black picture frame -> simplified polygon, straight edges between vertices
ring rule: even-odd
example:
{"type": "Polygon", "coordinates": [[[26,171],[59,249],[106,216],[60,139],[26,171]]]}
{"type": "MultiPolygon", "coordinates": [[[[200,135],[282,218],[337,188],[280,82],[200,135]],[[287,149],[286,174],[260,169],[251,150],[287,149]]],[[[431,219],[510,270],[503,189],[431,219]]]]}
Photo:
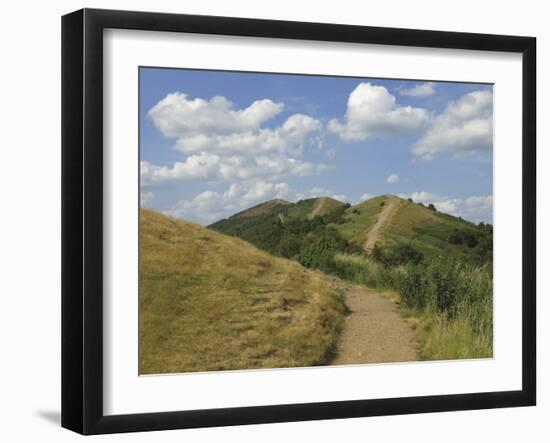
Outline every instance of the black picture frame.
{"type": "Polygon", "coordinates": [[[173,14],[83,9],[64,16],[62,20],[62,426],[82,434],[96,434],[341,418],[527,406],[536,405],[536,38],[525,37],[403,29],[173,14]],[[324,41],[507,52],[522,54],[523,79],[522,116],[523,193],[522,274],[522,390],[476,393],[298,404],[289,404],[122,415],[103,415],[103,302],[102,298],[103,240],[103,165],[103,30],[108,28],[324,41]]]}

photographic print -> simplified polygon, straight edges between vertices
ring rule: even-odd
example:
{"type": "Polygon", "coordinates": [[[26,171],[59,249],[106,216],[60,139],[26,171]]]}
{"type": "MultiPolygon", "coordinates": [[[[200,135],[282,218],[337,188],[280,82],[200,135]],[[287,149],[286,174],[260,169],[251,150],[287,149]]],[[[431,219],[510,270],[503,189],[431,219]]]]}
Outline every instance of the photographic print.
{"type": "Polygon", "coordinates": [[[487,358],[493,357],[493,85],[485,84],[398,79],[344,77],[140,67],[139,72],[140,229],[139,320],[139,374],[144,375],[195,372],[487,358]]]}

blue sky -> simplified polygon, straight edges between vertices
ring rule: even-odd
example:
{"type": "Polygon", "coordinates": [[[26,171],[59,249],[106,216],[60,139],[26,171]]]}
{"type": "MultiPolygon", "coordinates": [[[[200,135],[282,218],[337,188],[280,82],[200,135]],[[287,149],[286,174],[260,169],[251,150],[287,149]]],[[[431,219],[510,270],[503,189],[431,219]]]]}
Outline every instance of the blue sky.
{"type": "Polygon", "coordinates": [[[395,194],[425,203],[434,203],[438,209],[474,221],[492,222],[492,199],[493,101],[491,85],[481,84],[293,75],[150,68],[140,68],[140,136],[141,204],[181,219],[207,224],[269,199],[278,198],[294,201],[305,198],[328,195],[352,203],[381,194],[395,194]]]}

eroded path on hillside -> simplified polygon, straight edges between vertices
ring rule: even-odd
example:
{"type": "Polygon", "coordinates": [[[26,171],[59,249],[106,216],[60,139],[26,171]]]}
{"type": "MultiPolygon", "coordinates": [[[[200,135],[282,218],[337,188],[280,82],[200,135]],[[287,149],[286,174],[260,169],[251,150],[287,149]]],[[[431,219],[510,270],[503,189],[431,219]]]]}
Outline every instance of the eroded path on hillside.
{"type": "Polygon", "coordinates": [[[316,203],[316,205],[311,213],[308,217],[309,221],[310,220],[314,218],[318,215],[320,214],[327,202],[327,198],[323,197],[320,197],[316,203]]]}
{"type": "Polygon", "coordinates": [[[417,346],[413,330],[406,320],[400,316],[392,300],[378,292],[363,286],[354,286],[347,288],[346,303],[350,312],[346,318],[343,330],[338,340],[332,365],[357,364],[412,361],[417,360],[417,346]]]}
{"type": "Polygon", "coordinates": [[[400,200],[396,199],[390,199],[384,207],[379,216],[377,221],[368,233],[366,242],[362,248],[368,253],[370,253],[374,247],[378,239],[382,229],[391,219],[396,210],[400,203],[400,200]]]}

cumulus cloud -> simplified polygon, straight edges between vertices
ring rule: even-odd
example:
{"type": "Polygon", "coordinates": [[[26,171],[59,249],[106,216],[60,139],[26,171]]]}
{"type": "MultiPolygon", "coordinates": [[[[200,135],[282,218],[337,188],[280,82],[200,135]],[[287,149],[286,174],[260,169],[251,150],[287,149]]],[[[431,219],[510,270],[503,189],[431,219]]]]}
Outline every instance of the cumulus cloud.
{"type": "Polygon", "coordinates": [[[425,134],[413,147],[413,153],[417,156],[429,160],[442,153],[449,153],[453,156],[459,158],[482,154],[488,155],[492,150],[493,142],[493,99],[492,92],[484,90],[471,92],[448,104],[442,114],[436,117],[425,134]]]}
{"type": "Polygon", "coordinates": [[[453,198],[424,191],[419,191],[408,194],[398,194],[402,198],[411,198],[415,203],[433,204],[438,211],[450,214],[456,216],[460,216],[468,220],[476,223],[482,221],[492,223],[493,213],[493,195],[479,196],[472,196],[464,198],[453,198]]]}
{"type": "MultiPolygon", "coordinates": [[[[233,104],[224,97],[216,96],[209,100],[199,98],[191,99],[185,94],[177,92],[168,95],[149,110],[148,114],[157,128],[164,136],[176,139],[176,148],[187,154],[194,154],[202,152],[215,153],[222,155],[253,154],[272,152],[299,154],[311,135],[322,127],[319,121],[303,114],[296,114],[289,116],[282,125],[273,129],[260,126],[283,111],[284,105],[267,99],[257,100],[245,109],[233,109],[233,104]]],[[[311,139],[311,143],[318,145],[323,141],[319,137],[311,139]]]]}
{"type": "Polygon", "coordinates": [[[283,156],[260,155],[255,157],[235,156],[224,157],[205,153],[190,156],[183,162],[177,162],[171,167],[154,165],[146,161],[141,161],[141,185],[148,186],[173,181],[180,181],[198,179],[213,181],[233,182],[239,180],[263,179],[272,181],[290,177],[300,177],[319,174],[328,169],[328,165],[321,163],[317,164],[283,156]]]}
{"type": "Polygon", "coordinates": [[[149,206],[152,201],[154,197],[154,196],[153,192],[149,191],[141,191],[140,194],[140,206],[143,207],[149,207],[149,206]]]}
{"type": "Polygon", "coordinates": [[[156,183],[178,179],[196,179],[200,178],[205,179],[217,177],[220,169],[220,156],[212,155],[206,153],[202,153],[198,155],[190,156],[183,162],[177,162],[171,167],[155,165],[147,161],[140,161],[140,168],[141,184],[145,186],[156,183]]]}
{"type": "Polygon", "coordinates": [[[177,92],[168,95],[149,110],[148,114],[157,129],[166,137],[175,139],[175,148],[185,154],[185,158],[169,166],[157,165],[147,161],[141,161],[141,180],[143,187],[175,180],[200,180],[234,182],[238,180],[264,180],[273,182],[289,177],[299,177],[320,173],[329,168],[326,164],[306,162],[299,159],[306,144],[322,148],[323,138],[317,134],[321,128],[321,123],[312,117],[301,114],[290,115],[279,127],[266,128],[261,125],[284,111],[284,105],[267,99],[257,100],[245,109],[235,109],[234,105],[224,97],[216,96],[209,100],[198,98],[192,99],[184,93],[177,92]]]}
{"type": "Polygon", "coordinates": [[[356,203],[357,203],[368,200],[374,197],[374,194],[369,193],[365,193],[361,195],[361,196],[356,203]]]}
{"type": "Polygon", "coordinates": [[[401,95],[415,97],[422,97],[429,96],[434,94],[436,89],[436,84],[432,82],[427,82],[415,85],[414,87],[410,88],[401,89],[399,92],[401,95]]]}
{"type": "Polygon", "coordinates": [[[177,138],[187,135],[208,133],[225,134],[256,129],[264,122],[283,111],[284,105],[267,99],[254,101],[249,107],[241,110],[234,110],[231,102],[222,96],[216,96],[208,100],[200,98],[190,99],[186,93],[175,92],[169,94],[149,110],[148,114],[161,133],[168,137],[177,138]]]}
{"type": "Polygon", "coordinates": [[[206,225],[232,214],[250,207],[258,203],[275,198],[283,198],[289,193],[289,188],[287,184],[283,182],[279,183],[271,183],[260,180],[243,183],[234,183],[224,192],[219,192],[208,190],[200,193],[190,200],[180,200],[171,208],[164,212],[168,215],[177,218],[200,223],[206,225]]]}
{"type": "Polygon", "coordinates": [[[441,198],[436,195],[425,191],[418,191],[410,194],[398,194],[399,197],[404,198],[410,198],[414,201],[418,203],[429,203],[441,198]]]}
{"type": "MultiPolygon", "coordinates": [[[[176,144],[177,149],[187,154],[192,154],[203,151],[225,155],[233,155],[237,154],[248,155],[263,153],[274,153],[300,155],[311,134],[322,128],[320,122],[306,115],[296,114],[291,116],[279,127],[274,129],[266,128],[234,132],[229,134],[220,134],[213,132],[194,133],[190,134],[182,133],[178,138],[176,144]]],[[[318,144],[317,140],[312,139],[311,144],[318,144]]]]}
{"type": "Polygon", "coordinates": [[[398,175],[396,174],[392,174],[387,177],[386,182],[389,184],[394,184],[398,183],[400,179],[398,175]]]}
{"type": "Polygon", "coordinates": [[[344,123],[334,119],[329,122],[328,129],[337,134],[345,141],[363,141],[370,137],[390,135],[417,131],[425,127],[429,120],[429,114],[425,109],[399,105],[394,97],[384,86],[377,86],[370,83],[361,83],[353,90],[348,99],[344,123]]]}

